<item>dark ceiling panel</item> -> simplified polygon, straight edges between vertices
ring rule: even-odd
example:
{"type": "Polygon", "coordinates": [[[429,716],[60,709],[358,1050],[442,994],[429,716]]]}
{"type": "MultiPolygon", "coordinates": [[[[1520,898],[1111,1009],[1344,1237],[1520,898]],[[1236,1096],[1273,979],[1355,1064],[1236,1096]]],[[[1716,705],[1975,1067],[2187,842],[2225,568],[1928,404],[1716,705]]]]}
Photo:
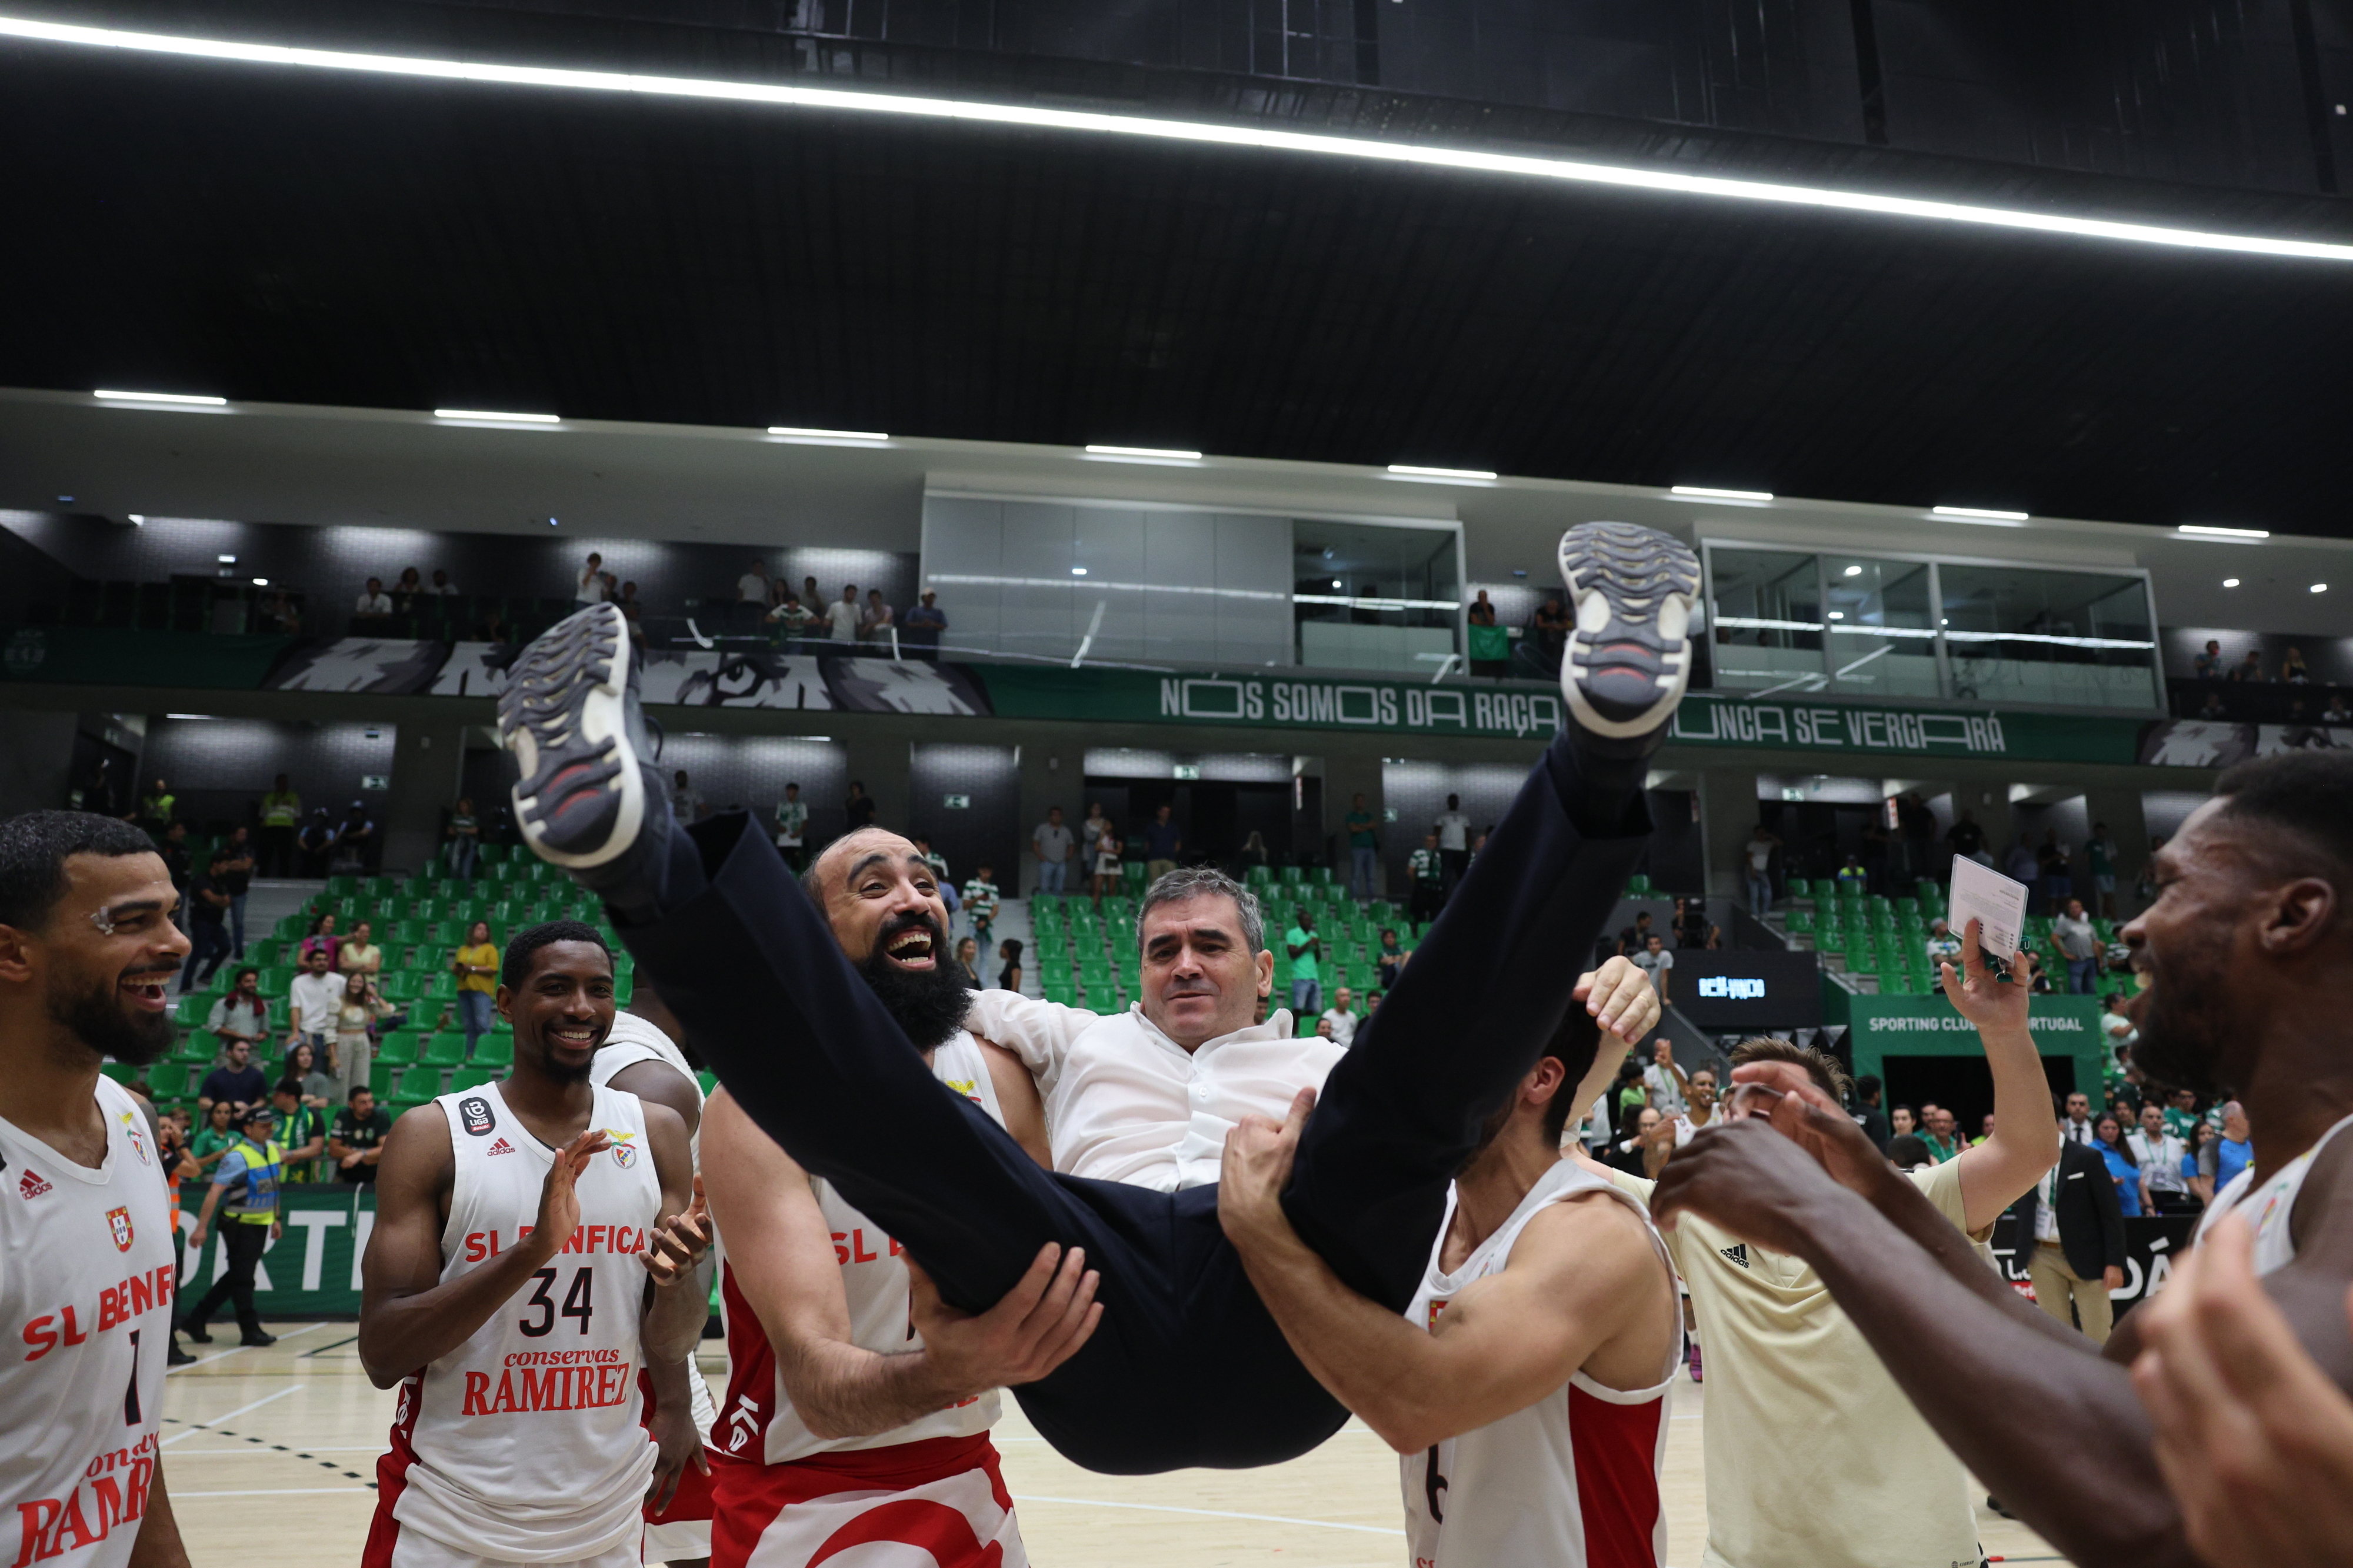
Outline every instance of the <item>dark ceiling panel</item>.
{"type": "Polygon", "coordinates": [[[123,384],[290,402],[554,409],[575,416],[761,426],[773,421],[1024,442],[1117,441],[1339,462],[1414,461],[1632,483],[1713,482],[1865,501],[2002,504],[2053,514],[2351,531],[2339,498],[2353,268],[2137,247],[1117,138],[111,57],[12,45],[0,48],[0,136],[35,153],[10,170],[11,240],[0,252],[0,383],[69,388],[123,384]]]}

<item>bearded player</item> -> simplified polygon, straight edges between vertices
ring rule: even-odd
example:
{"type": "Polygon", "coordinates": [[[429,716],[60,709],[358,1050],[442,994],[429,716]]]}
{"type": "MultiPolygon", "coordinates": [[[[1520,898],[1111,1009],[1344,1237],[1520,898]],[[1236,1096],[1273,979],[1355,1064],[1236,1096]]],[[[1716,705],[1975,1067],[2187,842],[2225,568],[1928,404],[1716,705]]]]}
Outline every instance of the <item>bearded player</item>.
{"type": "MultiPolygon", "coordinates": [[[[706,1188],[729,1245],[722,1279],[731,1372],[716,1447],[714,1568],[794,1568],[871,1542],[923,1547],[942,1568],[1020,1567],[1027,1560],[988,1432],[1000,1414],[999,1388],[1041,1378],[1085,1342],[1101,1313],[1082,1253],[1045,1249],[1016,1289],[991,1310],[973,1317],[949,1310],[884,1229],[792,1160],[722,1089],[710,1102],[703,1148],[706,1188]]],[[[931,867],[906,839],[869,829],[833,844],[804,878],[843,951],[941,1080],[1044,1158],[1042,1115],[1028,1070],[960,1028],[968,994],[946,963],[947,937],[931,867]]]]}
{"type": "Polygon", "coordinates": [[[671,1377],[694,1351],[708,1308],[694,1288],[690,1137],[675,1111],[591,1082],[592,1061],[614,1022],[612,957],[592,927],[565,921],[524,931],[507,946],[496,1003],[514,1025],[515,1067],[505,1081],[445,1095],[402,1116],[385,1141],[377,1180],[377,1221],[364,1258],[358,1350],[377,1387],[401,1386],[390,1451],[378,1464],[379,1500],[363,1560],[371,1568],[531,1562],[618,1568],[641,1562],[644,1505],[664,1503],[700,1446],[685,1398],[659,1404],[647,1431],[638,1372],[651,1366],[671,1377]]]}
{"type": "Polygon", "coordinates": [[[9,1351],[0,1358],[0,1548],[13,1563],[81,1568],[184,1568],[187,1561],[164,1485],[157,1438],[176,1280],[169,1207],[151,1107],[100,1073],[107,1058],[138,1066],[157,1059],[173,1043],[168,987],[190,944],[171,921],[177,897],[166,867],[142,831],[86,813],[40,811],[0,822],[0,1315],[9,1351]]]}

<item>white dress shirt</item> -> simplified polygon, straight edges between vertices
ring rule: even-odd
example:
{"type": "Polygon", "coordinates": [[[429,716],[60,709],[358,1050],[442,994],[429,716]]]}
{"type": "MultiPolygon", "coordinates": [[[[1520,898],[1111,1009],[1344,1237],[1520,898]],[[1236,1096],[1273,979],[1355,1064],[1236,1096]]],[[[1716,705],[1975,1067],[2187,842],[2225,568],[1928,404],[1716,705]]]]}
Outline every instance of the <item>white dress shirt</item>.
{"type": "Polygon", "coordinates": [[[2094,1124],[2093,1119],[2087,1118],[2080,1122],[2063,1118],[2060,1124],[2062,1137],[2066,1141],[2088,1147],[2094,1142],[2094,1124]]]}
{"type": "Polygon", "coordinates": [[[336,1030],[341,1000],[348,981],[344,975],[331,971],[322,974],[312,974],[306,970],[294,977],[290,985],[290,1008],[292,1028],[306,1034],[333,1034],[336,1030]]]}
{"type": "Polygon", "coordinates": [[[1038,1079],[1050,1130],[1055,1171],[1169,1191],[1217,1183],[1226,1135],[1246,1112],[1282,1119],[1299,1088],[1321,1085],[1345,1048],[1334,1039],[1293,1037],[1291,1013],[1278,1008],[1264,1022],[1208,1041],[1188,1053],[1146,1018],[1140,1005],[1107,1016],[997,989],[976,992],[965,1021],[969,1032],[1017,1053],[1038,1079]]]}

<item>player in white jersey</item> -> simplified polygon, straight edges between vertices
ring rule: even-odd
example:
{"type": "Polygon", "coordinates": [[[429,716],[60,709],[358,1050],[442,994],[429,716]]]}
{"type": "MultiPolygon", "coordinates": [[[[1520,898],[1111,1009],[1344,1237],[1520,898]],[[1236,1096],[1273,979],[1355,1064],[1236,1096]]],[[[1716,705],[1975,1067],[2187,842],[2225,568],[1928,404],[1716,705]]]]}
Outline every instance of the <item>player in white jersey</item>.
{"type": "Polygon", "coordinates": [[[638,1373],[648,1364],[674,1367],[691,1355],[708,1310],[679,1261],[699,1250],[680,1237],[694,1226],[688,1133],[676,1113],[590,1081],[591,1063],[614,1021],[611,955],[591,927],[567,921],[530,929],[508,943],[497,1005],[514,1025],[515,1068],[503,1082],[446,1095],[401,1117],[385,1142],[377,1181],[378,1218],[365,1257],[358,1351],[377,1386],[401,1385],[389,1454],[378,1462],[379,1498],[364,1559],[370,1568],[501,1563],[586,1563],[608,1568],[641,1562],[642,1507],[663,1501],[700,1445],[683,1398],[645,1418],[638,1373]]]}
{"type": "MultiPolygon", "coordinates": [[[[680,1115],[690,1134],[690,1152],[697,1172],[703,1097],[700,1080],[673,1037],[679,1026],[649,986],[639,984],[628,1010],[617,1013],[606,1039],[592,1060],[591,1081],[667,1107],[680,1115]]],[[[647,1510],[646,1561],[668,1563],[673,1568],[697,1568],[710,1557],[712,1498],[708,1453],[698,1453],[681,1475],[678,1489],[665,1508],[647,1510]]],[[[696,1431],[707,1450],[717,1410],[707,1382],[691,1357],[675,1368],[649,1367],[647,1395],[658,1411],[663,1399],[677,1397],[682,1387],[696,1431]]],[[[706,1258],[693,1286],[707,1300],[712,1265],[706,1258]]]]}
{"type": "MultiPolygon", "coordinates": [[[[1773,1131],[1742,1121],[1704,1135],[1669,1164],[1658,1198],[1810,1262],[1926,1419],[2009,1509],[2083,1568],[2190,1563],[2194,1556],[2126,1366],[2143,1347],[2137,1310],[2098,1348],[2021,1300],[1880,1157],[1848,1117],[1798,1090],[1775,1106],[1773,1131]]],[[[2353,752],[2298,751],[2236,765],[2150,861],[2158,899],[2121,931],[2145,986],[2131,1002],[2136,1064],[2152,1081],[2203,1092],[2236,1089],[2253,1122],[2255,1164],[2247,1189],[2270,1205],[2274,1267],[2260,1281],[2305,1350],[2339,1388],[2353,1389],[2353,1351],[2345,1306],[2353,1278],[2353,1137],[2329,1135],[2353,1105],[2353,752]],[[2265,1191],[2307,1152],[2313,1157],[2289,1190],[2265,1191]]]]}
{"type": "MultiPolygon", "coordinates": [[[[890,1542],[925,1549],[940,1568],[1020,1568],[1027,1559],[988,1432],[999,1415],[998,1387],[1041,1378],[1084,1342],[1100,1313],[1082,1252],[1044,1251],[1016,1289],[988,1311],[972,1317],[946,1309],[881,1227],[793,1161],[723,1090],[711,1100],[703,1156],[712,1206],[728,1241],[722,1286],[729,1350],[729,1381],[717,1437],[713,1568],[796,1568],[860,1543],[890,1542]]],[[[929,866],[914,854],[863,857],[846,870],[844,855],[828,855],[812,869],[835,933],[941,1080],[1008,1129],[1042,1165],[1047,1158],[1041,1107],[1028,1071],[1011,1054],[976,1041],[958,1026],[966,993],[949,967],[929,866]]]]}
{"type": "Polygon", "coordinates": [[[1249,1115],[1227,1140],[1220,1184],[1219,1218],[1287,1340],[1318,1380],[1399,1453],[1410,1563],[1422,1568],[1663,1568],[1667,1542],[1657,1476],[1664,1451],[1668,1395],[1683,1349],[1678,1300],[1666,1251],[1637,1201],[1559,1156],[1563,1129],[1599,1054],[1599,1026],[1574,1009],[1456,1180],[1422,1286],[1404,1319],[1350,1289],[1294,1233],[1279,1201],[1314,1091],[1302,1090],[1283,1125],[1249,1115]]]}
{"type": "Polygon", "coordinates": [[[100,1074],[103,1060],[152,1062],[172,1045],[169,984],[190,944],[171,921],[176,897],[168,871],[144,834],[126,824],[81,813],[42,811],[0,822],[0,1319],[8,1350],[0,1358],[0,1551],[10,1563],[72,1568],[185,1568],[186,1560],[164,1483],[158,1435],[176,1279],[168,1202],[151,1106],[100,1074]]]}

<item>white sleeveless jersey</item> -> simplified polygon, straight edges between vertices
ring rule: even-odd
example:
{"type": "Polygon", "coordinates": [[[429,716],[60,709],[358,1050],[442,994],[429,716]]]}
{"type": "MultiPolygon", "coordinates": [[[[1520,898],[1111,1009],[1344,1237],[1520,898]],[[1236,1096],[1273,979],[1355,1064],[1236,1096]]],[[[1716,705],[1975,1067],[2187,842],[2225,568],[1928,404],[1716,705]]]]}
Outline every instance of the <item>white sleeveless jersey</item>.
{"type": "MultiPolygon", "coordinates": [[[[712,1446],[736,1458],[776,1466],[824,1451],[881,1448],[930,1438],[967,1436],[988,1430],[999,1417],[1000,1395],[993,1390],[889,1431],[860,1437],[828,1440],[812,1434],[793,1410],[756,1312],[736,1289],[732,1273],[723,1271],[722,1300],[729,1362],[727,1394],[712,1446]]],[[[810,1182],[826,1217],[842,1274],[854,1344],[870,1352],[892,1353],[921,1348],[913,1326],[909,1276],[899,1244],[819,1178],[810,1182]]],[[[1002,1126],[1004,1116],[979,1046],[960,1030],[933,1054],[934,1073],[951,1089],[975,1102],[1002,1126]]]]}
{"type": "Polygon", "coordinates": [[[38,1140],[0,1119],[0,1311],[8,1326],[6,1351],[0,1354],[0,1552],[13,1563],[110,1568],[128,1562],[156,1472],[158,1427],[176,1279],[167,1192],[143,1113],[131,1094],[102,1078],[93,1096],[106,1123],[107,1148],[100,1169],[76,1166],[38,1140]]]}
{"type": "MultiPolygon", "coordinates": [[[[1668,1394],[1683,1353],[1679,1308],[1668,1298],[1677,1328],[1655,1385],[1631,1392],[1608,1389],[1577,1372],[1565,1385],[1524,1409],[1400,1460],[1410,1560],[1415,1568],[1657,1568],[1665,1562],[1666,1539],[1657,1480],[1667,1433],[1668,1394]]],[[[1541,1209],[1588,1192],[1604,1192],[1641,1215],[1654,1249],[1672,1276],[1672,1262],[1641,1205],[1606,1181],[1562,1160],[1533,1186],[1505,1222],[1451,1274],[1440,1271],[1440,1258],[1455,1205],[1452,1192],[1425,1279],[1408,1314],[1420,1327],[1432,1328],[1454,1295],[1475,1280],[1504,1271],[1514,1242],[1541,1209]]]]}
{"type": "MultiPolygon", "coordinates": [[[[466,1553],[508,1562],[574,1562],[636,1542],[656,1449],[641,1425],[639,1318],[646,1275],[638,1258],[659,1218],[661,1195],[637,1097],[597,1086],[589,1125],[609,1131],[613,1146],[593,1158],[575,1184],[582,1222],[566,1247],[463,1345],[402,1383],[393,1434],[393,1464],[383,1487],[398,1524],[466,1553]]],[[[555,1152],[526,1131],[493,1084],[438,1097],[450,1128],[456,1178],[442,1244],[444,1283],[478,1268],[529,1235],[555,1152]]]]}
{"type": "Polygon", "coordinates": [[[2294,1259],[2296,1251],[2291,1232],[2291,1219],[2297,1196],[2316,1156],[2328,1142],[2353,1123],[2351,1115],[2331,1126],[2310,1149],[2287,1163],[2257,1187],[2252,1165],[2218,1193],[2193,1233],[2193,1243],[2202,1242],[2212,1226],[2232,1212],[2243,1210],[2253,1233],[2253,1263],[2258,1276],[2271,1273],[2294,1259]]]}

